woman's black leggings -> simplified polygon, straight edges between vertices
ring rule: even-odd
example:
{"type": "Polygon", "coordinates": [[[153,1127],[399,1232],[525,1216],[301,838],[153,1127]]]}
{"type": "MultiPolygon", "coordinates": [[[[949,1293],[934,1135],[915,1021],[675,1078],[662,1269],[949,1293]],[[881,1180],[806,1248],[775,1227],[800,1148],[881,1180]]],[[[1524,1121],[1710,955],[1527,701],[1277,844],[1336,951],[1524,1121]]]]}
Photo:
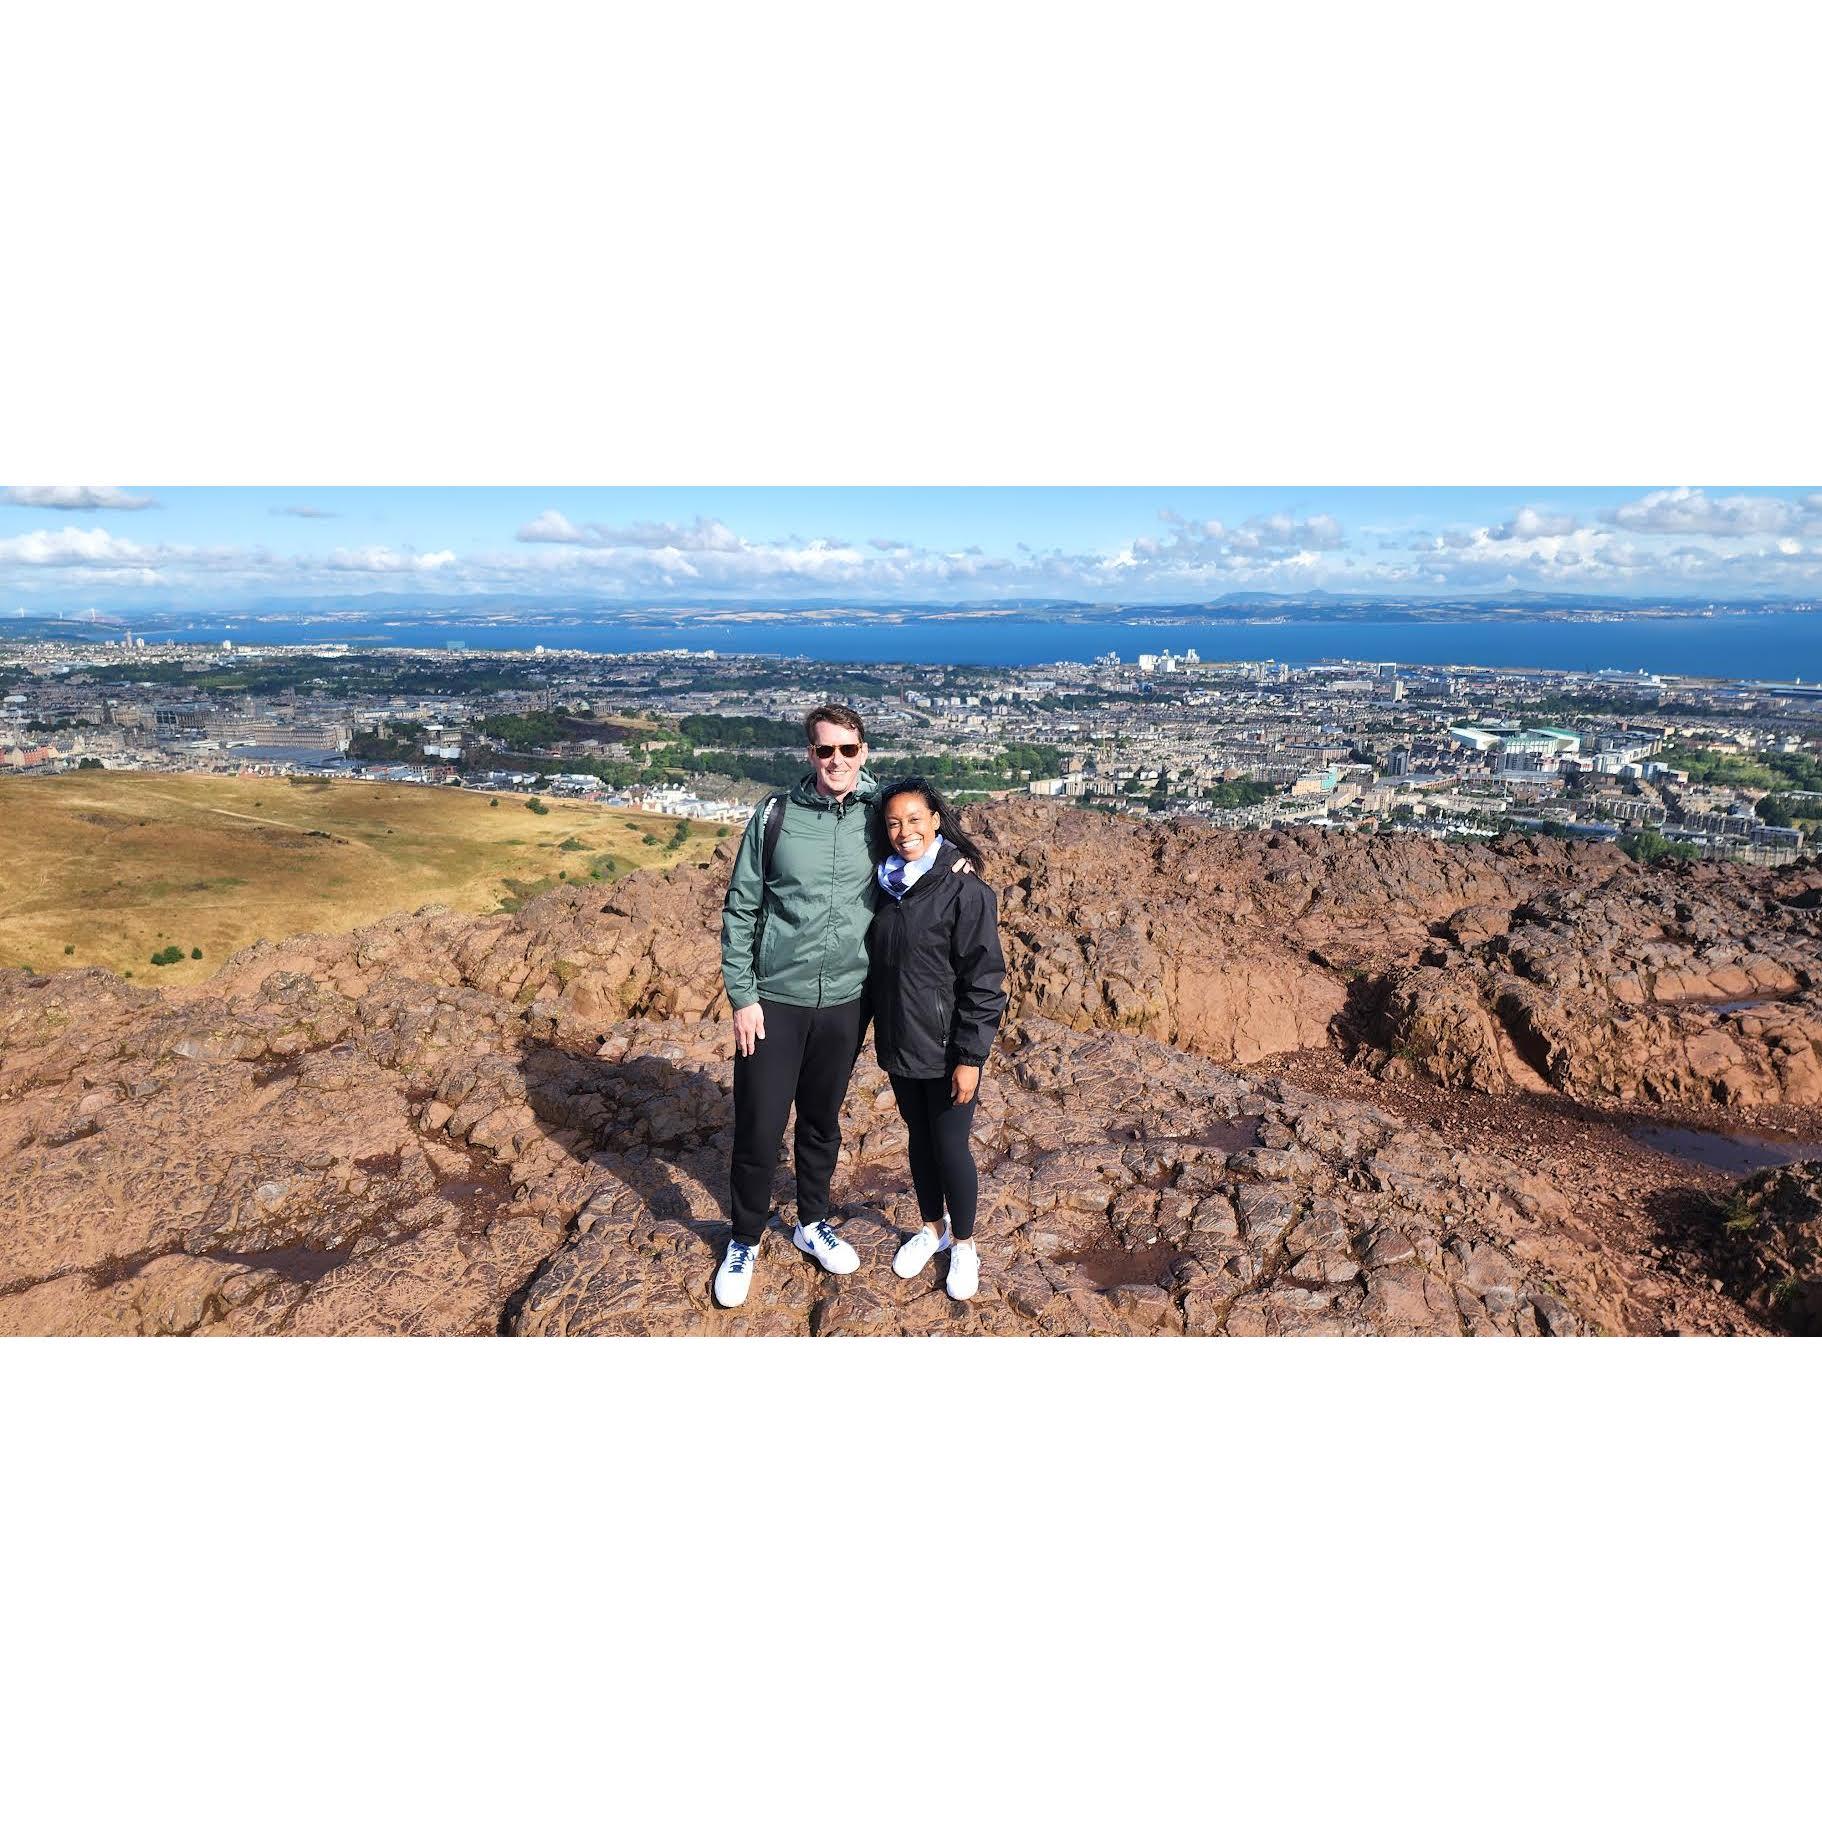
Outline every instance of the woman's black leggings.
{"type": "Polygon", "coordinates": [[[959,1105],[952,1102],[950,1077],[922,1079],[894,1075],[889,1078],[900,1111],[908,1129],[911,1173],[921,1215],[925,1222],[941,1222],[946,1206],[953,1238],[964,1240],[972,1236],[977,1204],[978,1176],[970,1147],[970,1130],[978,1098],[959,1105]]]}

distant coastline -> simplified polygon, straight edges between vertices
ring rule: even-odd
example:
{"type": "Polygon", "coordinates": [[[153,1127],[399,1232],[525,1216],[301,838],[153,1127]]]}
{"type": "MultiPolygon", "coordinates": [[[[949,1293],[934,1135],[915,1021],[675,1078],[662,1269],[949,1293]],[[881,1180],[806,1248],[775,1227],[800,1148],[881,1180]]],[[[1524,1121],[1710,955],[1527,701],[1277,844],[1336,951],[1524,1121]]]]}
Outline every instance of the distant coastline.
{"type": "MultiPolygon", "coordinates": [[[[154,652],[162,644],[345,645],[357,649],[398,648],[608,654],[681,648],[849,663],[915,662],[1022,667],[1061,662],[1088,663],[1112,651],[1130,663],[1142,652],[1195,649],[1205,662],[1275,660],[1295,666],[1347,660],[1539,671],[1620,671],[1769,683],[1822,680],[1822,615],[1784,607],[1732,613],[1545,619],[1532,615],[1362,620],[1326,616],[1215,621],[1159,617],[1087,624],[993,614],[932,621],[902,616],[862,619],[839,611],[734,622],[623,613],[608,617],[548,609],[523,618],[470,613],[428,616],[417,614],[264,609],[224,616],[136,615],[130,624],[154,652]]],[[[21,637],[117,638],[126,622],[0,618],[0,642],[21,637]]]]}
{"type": "Polygon", "coordinates": [[[1481,596],[1342,595],[1316,590],[1299,594],[1231,593],[1210,601],[1101,603],[1041,598],[886,603],[855,598],[642,600],[371,593],[310,599],[275,597],[80,608],[51,615],[18,598],[0,604],[0,638],[28,622],[40,636],[52,625],[77,637],[89,626],[108,626],[168,636],[186,625],[259,624],[448,628],[517,627],[530,632],[583,625],[671,629],[845,627],[1018,624],[1105,630],[1278,625],[1623,625],[1822,613],[1822,600],[1794,596],[1667,599],[1661,596],[1613,597],[1517,591],[1481,596]]]}

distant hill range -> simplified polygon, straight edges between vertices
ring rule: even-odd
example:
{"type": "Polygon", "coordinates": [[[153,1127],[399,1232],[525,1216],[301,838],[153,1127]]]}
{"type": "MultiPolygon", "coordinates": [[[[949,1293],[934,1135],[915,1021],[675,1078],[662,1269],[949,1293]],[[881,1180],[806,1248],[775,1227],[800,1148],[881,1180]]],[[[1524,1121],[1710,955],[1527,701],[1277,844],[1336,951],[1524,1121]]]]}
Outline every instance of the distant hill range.
{"type": "Polygon", "coordinates": [[[1318,589],[1291,594],[1239,590],[1201,601],[1112,603],[1041,597],[962,601],[887,602],[864,599],[721,599],[645,601],[382,594],[205,604],[169,601],[123,618],[7,613],[0,607],[0,641],[22,638],[117,639],[126,626],[174,637],[189,622],[214,630],[229,621],[256,642],[261,621],[308,619],[324,639],[368,636],[375,622],[387,621],[395,634],[416,623],[432,629],[437,640],[460,635],[463,626],[513,624],[532,630],[588,621],[674,627],[697,638],[716,625],[806,622],[851,624],[1003,619],[1077,625],[1136,626],[1305,622],[1465,622],[1581,619],[1591,617],[1659,617],[1811,610],[1822,603],[1802,596],[1620,597],[1514,589],[1488,594],[1442,596],[1335,593],[1318,589]]]}

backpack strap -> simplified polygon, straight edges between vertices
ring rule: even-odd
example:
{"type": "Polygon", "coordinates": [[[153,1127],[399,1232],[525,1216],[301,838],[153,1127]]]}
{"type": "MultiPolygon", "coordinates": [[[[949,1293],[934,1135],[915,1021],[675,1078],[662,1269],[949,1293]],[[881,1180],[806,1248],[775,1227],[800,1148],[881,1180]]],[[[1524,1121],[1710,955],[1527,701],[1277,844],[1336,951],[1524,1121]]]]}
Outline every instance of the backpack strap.
{"type": "Polygon", "coordinates": [[[765,813],[765,820],[762,839],[762,881],[769,882],[774,857],[782,824],[786,800],[784,794],[776,794],[769,800],[765,813]]]}

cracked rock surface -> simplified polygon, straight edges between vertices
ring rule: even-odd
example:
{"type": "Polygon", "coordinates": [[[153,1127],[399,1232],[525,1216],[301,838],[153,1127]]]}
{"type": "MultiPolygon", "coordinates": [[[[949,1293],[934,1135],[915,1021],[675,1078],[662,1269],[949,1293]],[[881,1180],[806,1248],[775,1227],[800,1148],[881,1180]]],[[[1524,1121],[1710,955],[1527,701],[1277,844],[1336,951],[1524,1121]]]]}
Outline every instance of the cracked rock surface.
{"type": "MultiPolygon", "coordinates": [[[[724,1240],[732,1071],[716,939],[725,864],[640,873],[614,888],[550,892],[510,918],[421,911],[344,935],[254,945],[201,987],[159,992],[94,971],[0,978],[0,1334],[1574,1334],[1757,1331],[1795,1306],[1785,1280],[1808,1269],[1801,1234],[1754,1274],[1724,1267],[1701,1196],[1654,1208],[1624,1151],[1589,1141],[1568,1175],[1529,1132],[1484,1125],[1467,1147],[1389,1099],[1333,1091],[1268,1060],[1344,1052],[1445,1095],[1486,1104],[1575,1094],[1796,1107],[1822,1100],[1814,1017],[1817,877],[1646,873],[1612,851],[1513,841],[1481,849],[1317,832],[1263,835],[1133,823],[1011,802],[977,819],[1002,907],[1013,1009],[981,1090],[982,1290],[965,1306],[943,1292],[944,1259],[903,1284],[888,1260],[915,1222],[901,1121],[869,1055],[849,1089],[833,1214],[863,1269],[835,1280],[771,1232],[744,1309],[716,1310],[708,1288],[724,1240]]],[[[791,1204],[788,1134],[775,1193],[791,1204]]]]}

